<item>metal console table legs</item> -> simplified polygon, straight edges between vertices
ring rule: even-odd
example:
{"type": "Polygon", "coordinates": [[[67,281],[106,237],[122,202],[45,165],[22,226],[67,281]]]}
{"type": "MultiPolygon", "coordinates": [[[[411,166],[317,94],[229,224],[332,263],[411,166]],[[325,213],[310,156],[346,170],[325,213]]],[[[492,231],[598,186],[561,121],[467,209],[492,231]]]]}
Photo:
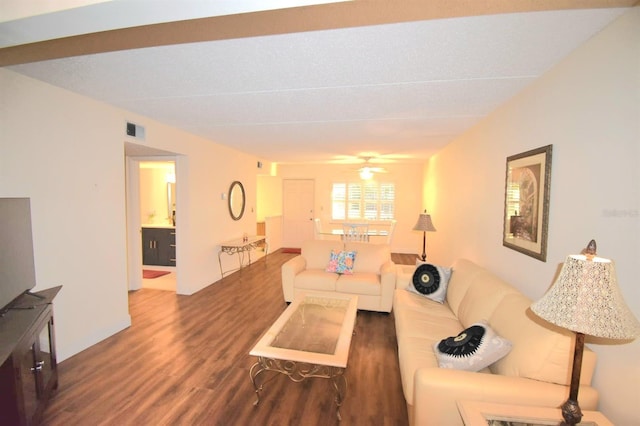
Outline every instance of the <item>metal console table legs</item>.
{"type": "Polygon", "coordinates": [[[221,274],[223,278],[225,273],[229,273],[243,268],[245,263],[244,258],[245,253],[247,254],[248,258],[247,266],[251,264],[251,250],[256,249],[262,245],[264,245],[265,251],[265,257],[268,252],[268,244],[265,236],[253,236],[224,242],[220,246],[220,251],[218,252],[218,256],[221,274]],[[223,271],[222,267],[221,254],[224,253],[231,255],[237,254],[239,261],[239,267],[227,271],[223,271]]]}

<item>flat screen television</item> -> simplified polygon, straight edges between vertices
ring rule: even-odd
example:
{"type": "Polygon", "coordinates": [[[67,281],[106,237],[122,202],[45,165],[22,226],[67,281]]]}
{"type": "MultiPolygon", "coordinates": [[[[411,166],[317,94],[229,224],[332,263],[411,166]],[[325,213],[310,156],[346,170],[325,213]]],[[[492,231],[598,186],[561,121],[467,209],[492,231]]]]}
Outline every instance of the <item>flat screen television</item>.
{"type": "Polygon", "coordinates": [[[32,233],[30,198],[0,198],[0,313],[4,313],[8,307],[17,297],[35,287],[36,283],[32,233]]]}

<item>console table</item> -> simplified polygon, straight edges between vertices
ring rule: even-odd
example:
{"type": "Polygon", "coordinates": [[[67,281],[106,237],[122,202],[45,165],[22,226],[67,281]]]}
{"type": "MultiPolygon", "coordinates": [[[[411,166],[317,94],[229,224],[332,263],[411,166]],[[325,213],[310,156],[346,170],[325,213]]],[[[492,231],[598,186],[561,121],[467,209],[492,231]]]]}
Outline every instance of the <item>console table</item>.
{"type": "Polygon", "coordinates": [[[249,237],[230,240],[220,244],[220,251],[218,252],[218,256],[221,274],[223,278],[225,273],[229,273],[243,268],[245,265],[245,254],[247,255],[248,261],[247,266],[251,264],[251,251],[261,246],[264,246],[266,257],[268,250],[268,244],[266,241],[266,236],[247,236],[249,237]],[[221,256],[224,253],[231,255],[237,254],[239,261],[239,267],[224,272],[222,267],[221,256]]]}
{"type": "Polygon", "coordinates": [[[9,310],[0,319],[0,401],[0,425],[29,425],[38,423],[50,396],[58,385],[58,380],[52,300],[62,287],[58,286],[53,288],[35,293],[26,293],[16,299],[9,310]]]}

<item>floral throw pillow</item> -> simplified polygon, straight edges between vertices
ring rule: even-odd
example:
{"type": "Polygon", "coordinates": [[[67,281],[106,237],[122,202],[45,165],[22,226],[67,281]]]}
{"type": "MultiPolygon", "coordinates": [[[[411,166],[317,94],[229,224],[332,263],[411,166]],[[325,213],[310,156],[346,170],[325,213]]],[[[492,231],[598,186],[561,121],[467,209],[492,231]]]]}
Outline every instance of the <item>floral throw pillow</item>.
{"type": "Polygon", "coordinates": [[[353,267],[356,255],[356,251],[344,251],[332,250],[329,263],[326,269],[327,272],[332,272],[340,274],[344,274],[349,275],[353,273],[353,267]]]}

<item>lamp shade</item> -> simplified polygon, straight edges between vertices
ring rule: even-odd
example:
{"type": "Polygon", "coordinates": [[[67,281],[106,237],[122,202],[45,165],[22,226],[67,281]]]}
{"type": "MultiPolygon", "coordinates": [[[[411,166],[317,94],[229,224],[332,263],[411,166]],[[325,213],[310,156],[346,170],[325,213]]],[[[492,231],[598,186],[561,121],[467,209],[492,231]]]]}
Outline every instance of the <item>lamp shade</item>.
{"type": "Polygon", "coordinates": [[[609,259],[594,257],[591,261],[585,255],[571,255],[567,257],[557,280],[544,296],[538,301],[531,305],[531,310],[540,317],[551,323],[576,332],[597,337],[616,339],[633,339],[640,336],[640,324],[625,303],[618,286],[613,262],[609,259]]]}
{"type": "Polygon", "coordinates": [[[436,230],[432,222],[430,215],[425,212],[425,213],[420,214],[419,218],[416,224],[413,229],[413,230],[420,231],[428,231],[432,232],[436,231],[436,230]]]}

